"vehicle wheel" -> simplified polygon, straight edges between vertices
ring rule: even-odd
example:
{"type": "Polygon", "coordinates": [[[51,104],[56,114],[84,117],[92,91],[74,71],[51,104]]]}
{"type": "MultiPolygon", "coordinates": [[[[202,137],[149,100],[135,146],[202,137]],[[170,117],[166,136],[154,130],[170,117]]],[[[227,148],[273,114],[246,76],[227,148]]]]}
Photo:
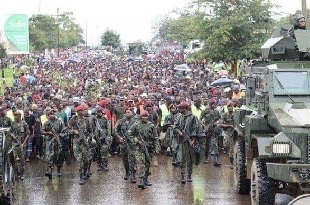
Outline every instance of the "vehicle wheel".
{"type": "Polygon", "coordinates": [[[265,161],[258,159],[254,158],[251,170],[251,204],[254,205],[273,205],[275,202],[275,193],[272,181],[267,175],[267,170],[265,161]]]}
{"type": "Polygon", "coordinates": [[[234,149],[234,175],[234,185],[236,190],[238,194],[249,194],[250,192],[250,181],[247,177],[246,159],[245,152],[245,143],[243,140],[239,139],[238,139],[235,144],[234,149]]]}

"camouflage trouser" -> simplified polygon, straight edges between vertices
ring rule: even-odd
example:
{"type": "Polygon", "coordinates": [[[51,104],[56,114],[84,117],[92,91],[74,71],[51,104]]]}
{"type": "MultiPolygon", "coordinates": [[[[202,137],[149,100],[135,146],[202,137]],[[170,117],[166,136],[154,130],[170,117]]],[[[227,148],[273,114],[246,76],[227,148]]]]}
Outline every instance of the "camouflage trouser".
{"type": "Polygon", "coordinates": [[[194,158],[194,150],[190,145],[188,141],[183,142],[185,143],[179,144],[180,147],[182,147],[182,153],[181,170],[181,174],[185,174],[186,170],[186,166],[187,168],[188,173],[191,173],[193,168],[194,158]]]}
{"type": "Polygon", "coordinates": [[[228,153],[230,158],[234,157],[233,156],[233,145],[234,147],[233,142],[233,135],[226,135],[228,148],[228,153]]]}
{"type": "Polygon", "coordinates": [[[129,173],[129,152],[127,147],[126,144],[120,144],[120,155],[122,159],[122,160],[126,173],[129,173]]]}
{"type": "Polygon", "coordinates": [[[214,155],[218,155],[219,153],[219,135],[221,130],[216,127],[217,128],[212,129],[208,134],[208,137],[212,138],[211,139],[211,144],[210,142],[211,150],[212,152],[213,150],[214,154],[214,155]]]}
{"type": "Polygon", "coordinates": [[[198,140],[197,144],[198,143],[200,147],[200,157],[202,160],[205,156],[204,157],[206,150],[206,137],[199,137],[198,140]]]}
{"type": "Polygon", "coordinates": [[[89,164],[89,149],[88,145],[83,142],[76,142],[78,143],[74,143],[74,150],[75,156],[78,162],[78,166],[79,172],[80,173],[84,170],[82,169],[87,169],[89,164]]]}
{"type": "Polygon", "coordinates": [[[101,143],[100,141],[99,145],[98,160],[100,162],[107,162],[107,160],[109,153],[109,146],[105,143],[101,143]]]}
{"type": "Polygon", "coordinates": [[[20,144],[19,146],[17,143],[12,143],[13,148],[12,152],[13,150],[14,162],[15,160],[14,168],[17,173],[21,175],[25,174],[24,173],[25,167],[25,159],[23,151],[23,149],[20,144]]]}
{"type": "Polygon", "coordinates": [[[149,151],[150,159],[151,157],[150,161],[146,159],[145,152],[139,147],[134,151],[135,159],[136,163],[137,177],[142,178],[144,178],[150,175],[149,168],[150,170],[150,166],[152,159],[153,156],[149,151]]]}
{"type": "Polygon", "coordinates": [[[128,151],[128,157],[129,171],[131,172],[135,172],[136,170],[136,163],[135,152],[133,146],[130,146],[130,149],[128,151]]]}
{"type": "Polygon", "coordinates": [[[45,152],[46,156],[45,158],[47,163],[48,163],[48,167],[51,168],[54,166],[52,165],[60,166],[63,164],[59,161],[61,161],[59,155],[60,157],[60,146],[57,141],[51,140],[46,140],[46,150],[45,148],[46,154],[45,152]]]}

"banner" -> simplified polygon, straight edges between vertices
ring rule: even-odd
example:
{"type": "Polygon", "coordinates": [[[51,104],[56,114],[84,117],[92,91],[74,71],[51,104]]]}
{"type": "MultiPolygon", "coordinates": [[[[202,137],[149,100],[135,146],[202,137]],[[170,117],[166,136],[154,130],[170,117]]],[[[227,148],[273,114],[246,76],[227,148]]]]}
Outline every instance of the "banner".
{"type": "Polygon", "coordinates": [[[2,43],[7,50],[7,54],[29,54],[29,33],[28,16],[25,14],[13,14],[9,15],[1,16],[0,23],[0,43],[2,43]]]}

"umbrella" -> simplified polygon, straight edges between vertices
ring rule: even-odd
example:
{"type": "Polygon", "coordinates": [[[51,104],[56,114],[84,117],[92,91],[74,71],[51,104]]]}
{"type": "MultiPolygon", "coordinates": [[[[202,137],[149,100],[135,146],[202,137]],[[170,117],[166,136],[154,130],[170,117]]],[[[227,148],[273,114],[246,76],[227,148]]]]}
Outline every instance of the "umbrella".
{"type": "Polygon", "coordinates": [[[218,72],[219,76],[224,77],[222,76],[227,76],[228,75],[228,71],[226,70],[221,70],[218,72]]]}
{"type": "Polygon", "coordinates": [[[179,71],[191,71],[191,68],[188,67],[187,64],[179,64],[181,65],[177,65],[174,69],[174,70],[179,71]]]}
{"type": "Polygon", "coordinates": [[[223,78],[220,78],[216,80],[211,83],[211,86],[224,86],[231,85],[234,81],[225,77],[221,77],[223,78]]]}

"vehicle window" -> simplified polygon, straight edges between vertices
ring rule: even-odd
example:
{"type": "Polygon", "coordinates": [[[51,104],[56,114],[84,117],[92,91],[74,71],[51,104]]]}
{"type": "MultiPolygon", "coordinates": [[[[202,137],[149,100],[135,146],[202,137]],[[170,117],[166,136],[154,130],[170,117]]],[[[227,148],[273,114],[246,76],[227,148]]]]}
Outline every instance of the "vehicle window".
{"type": "Polygon", "coordinates": [[[286,94],[293,95],[305,95],[310,94],[309,89],[309,77],[308,72],[304,71],[291,72],[281,71],[277,71],[275,72],[274,73],[274,94],[277,95],[288,95],[286,94]]]}

